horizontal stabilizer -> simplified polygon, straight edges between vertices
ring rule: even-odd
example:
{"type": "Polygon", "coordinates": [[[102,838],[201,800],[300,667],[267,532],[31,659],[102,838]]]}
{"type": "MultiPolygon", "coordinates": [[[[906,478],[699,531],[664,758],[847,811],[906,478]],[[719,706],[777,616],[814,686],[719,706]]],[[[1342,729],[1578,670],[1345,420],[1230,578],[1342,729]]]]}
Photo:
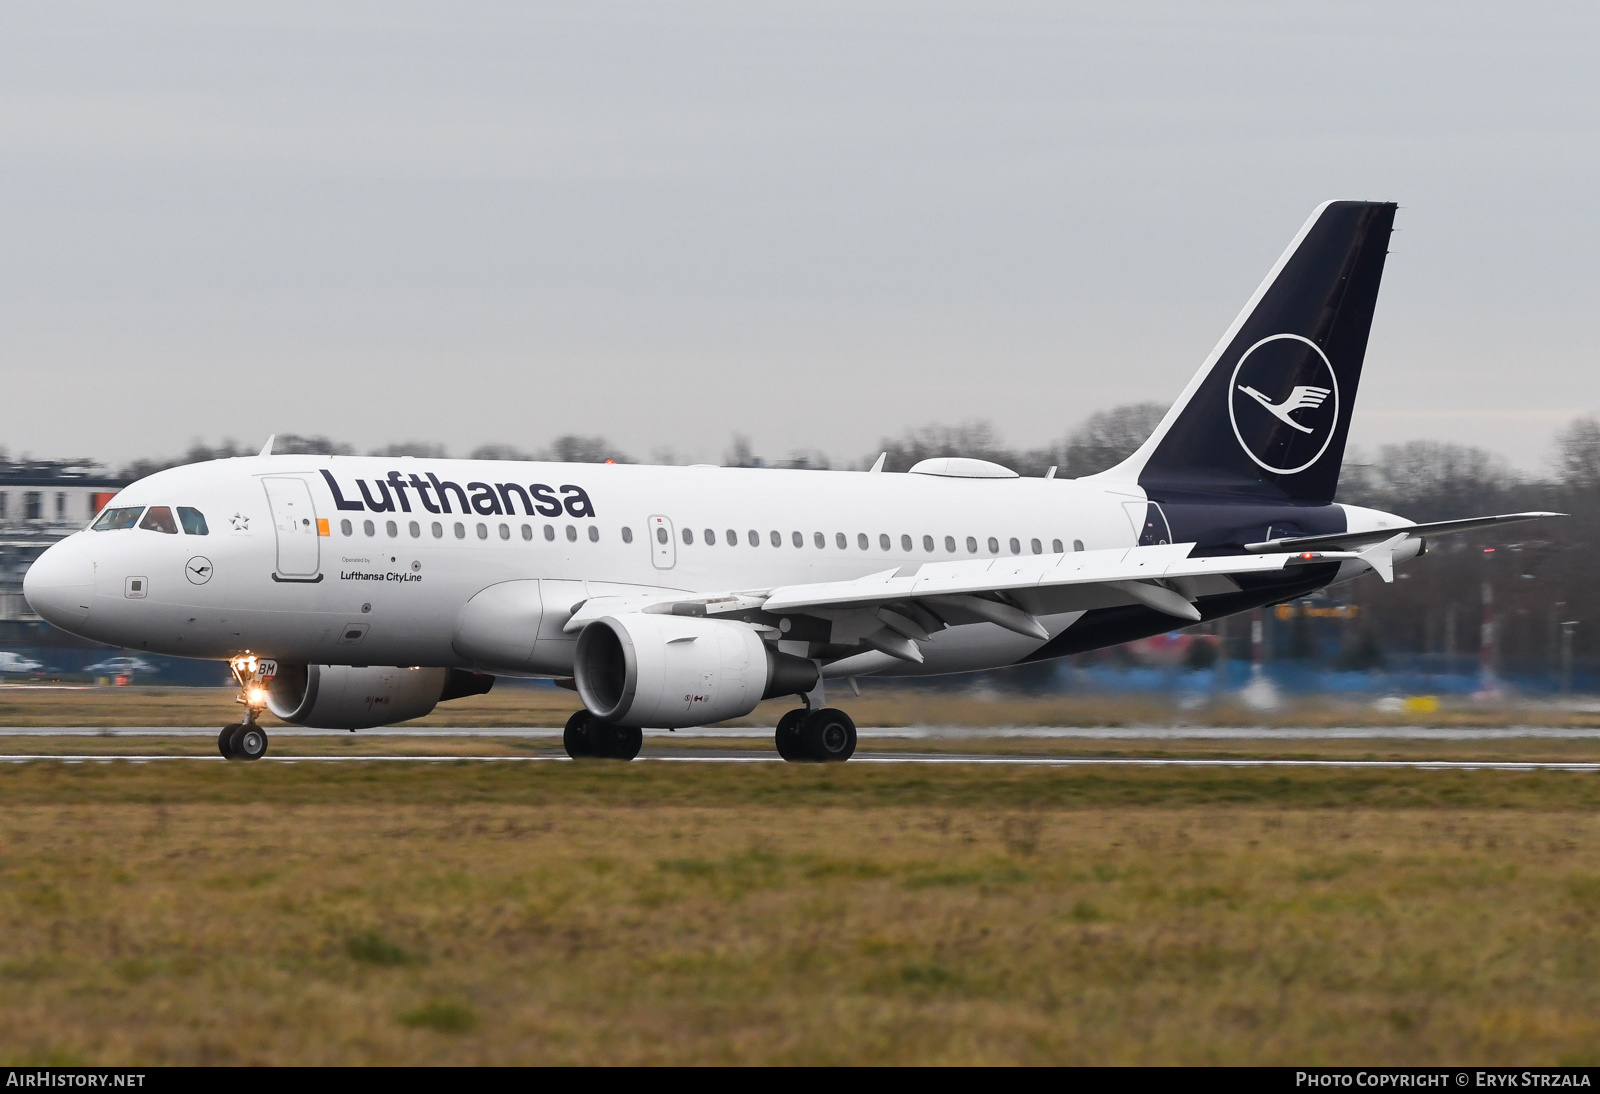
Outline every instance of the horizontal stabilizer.
{"type": "Polygon", "coordinates": [[[1335,549],[1352,549],[1386,540],[1400,533],[1419,536],[1434,536],[1456,534],[1493,526],[1506,525],[1539,519],[1562,517],[1568,515],[1554,512],[1527,512],[1523,513],[1479,517],[1375,529],[1365,531],[1279,538],[1245,545],[1245,551],[1262,553],[1302,550],[1335,549]]]}

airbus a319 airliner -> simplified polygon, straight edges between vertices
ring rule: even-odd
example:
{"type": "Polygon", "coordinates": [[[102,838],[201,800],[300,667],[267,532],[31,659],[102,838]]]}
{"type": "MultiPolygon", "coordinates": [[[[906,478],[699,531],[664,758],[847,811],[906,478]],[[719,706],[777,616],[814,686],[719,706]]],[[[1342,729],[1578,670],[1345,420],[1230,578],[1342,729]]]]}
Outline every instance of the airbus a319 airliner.
{"type": "Polygon", "coordinates": [[[1070,655],[1287,600],[1374,571],[1386,580],[1432,536],[1553,514],[1513,514],[1425,524],[1333,501],[1396,206],[1347,200],[1317,207],[1149,439],[1118,467],[1081,479],[1027,478],[977,458],[928,459],[904,473],[851,472],[270,455],[171,468],[129,486],[84,530],[49,548],[25,576],[26,599],[45,620],[89,639],[142,651],[229,661],[246,715],[218,736],[224,757],[256,760],[269,748],[261,710],[298,725],[360,730],[423,716],[444,700],[488,691],[496,675],[550,677],[575,689],[582,702],[564,733],[572,757],[634,758],[646,729],[698,726],[748,714],[766,697],[799,696],[774,731],[778,753],[794,761],[845,761],[857,744],[852,719],[824,702],[825,681],[964,672],[1070,655]]]}

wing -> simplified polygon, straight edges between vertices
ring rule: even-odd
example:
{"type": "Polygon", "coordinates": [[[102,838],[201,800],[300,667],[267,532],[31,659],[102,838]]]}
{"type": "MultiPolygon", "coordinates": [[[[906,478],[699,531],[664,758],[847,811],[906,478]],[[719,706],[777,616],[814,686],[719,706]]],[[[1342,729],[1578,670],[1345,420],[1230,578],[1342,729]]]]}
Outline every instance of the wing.
{"type": "Polygon", "coordinates": [[[918,644],[948,626],[988,622],[1042,642],[1052,637],[1040,618],[1106,607],[1142,605],[1189,623],[1200,620],[1199,597],[1238,592],[1237,576],[1280,572],[1300,566],[1360,560],[1383,572],[1380,562],[1365,555],[1390,549],[1407,537],[1401,533],[1364,553],[1329,551],[1286,551],[1226,556],[1190,557],[1194,544],[1160,545],[1048,555],[907,565],[852,580],[811,583],[707,596],[658,596],[647,604],[625,598],[599,597],[577,606],[564,629],[575,632],[591,621],[620,610],[739,619],[777,635],[785,617],[810,617],[834,646],[871,648],[904,660],[921,662],[918,644]]]}

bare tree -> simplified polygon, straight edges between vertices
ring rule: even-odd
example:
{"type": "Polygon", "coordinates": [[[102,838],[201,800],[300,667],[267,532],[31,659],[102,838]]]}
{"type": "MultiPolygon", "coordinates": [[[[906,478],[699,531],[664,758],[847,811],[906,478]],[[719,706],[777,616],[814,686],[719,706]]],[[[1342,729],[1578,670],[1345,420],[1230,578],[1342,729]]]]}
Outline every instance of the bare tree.
{"type": "Polygon", "coordinates": [[[545,458],[558,462],[585,463],[603,463],[609,461],[617,463],[633,463],[632,458],[622,453],[603,437],[597,436],[563,435],[555,439],[541,455],[545,458]]]}
{"type": "Polygon", "coordinates": [[[725,466],[745,468],[762,466],[762,462],[754,456],[750,439],[746,434],[734,433],[729,449],[724,453],[723,462],[725,466]]]}
{"type": "Polygon", "coordinates": [[[1573,490],[1591,490],[1600,485],[1600,422],[1591,416],[1584,416],[1574,420],[1556,436],[1556,463],[1559,476],[1565,486],[1573,490]]]}
{"type": "Polygon", "coordinates": [[[1355,473],[1342,475],[1338,500],[1399,512],[1409,518],[1421,521],[1446,519],[1497,511],[1521,483],[1503,458],[1480,448],[1433,441],[1415,441],[1382,446],[1375,461],[1355,473]]]}
{"type": "MultiPolygon", "coordinates": [[[[273,452],[277,454],[354,455],[354,448],[348,444],[334,441],[323,435],[303,436],[290,433],[278,435],[274,442],[273,452]]],[[[228,454],[248,454],[243,452],[233,453],[228,454]]],[[[230,446],[232,442],[224,442],[230,446]]]]}
{"type": "Polygon", "coordinates": [[[1118,406],[1092,414],[1068,436],[1062,451],[1062,475],[1075,478],[1107,470],[1132,454],[1152,434],[1168,409],[1159,403],[1145,402],[1118,406]]]}
{"type": "Polygon", "coordinates": [[[523,451],[509,444],[497,443],[487,443],[474,448],[467,458],[474,460],[481,460],[523,462],[537,460],[538,456],[523,451]]]}
{"type": "Polygon", "coordinates": [[[437,459],[448,459],[445,445],[422,441],[406,441],[408,442],[391,443],[370,452],[369,455],[379,457],[411,457],[437,459]]]}
{"type": "MultiPolygon", "coordinates": [[[[899,439],[885,439],[880,442],[880,451],[887,453],[885,471],[904,471],[922,460],[940,457],[962,456],[1009,464],[1014,454],[1001,446],[992,424],[985,421],[970,421],[955,426],[933,424],[909,430],[899,439]]],[[[869,464],[877,458],[875,453],[867,460],[869,464]]]]}

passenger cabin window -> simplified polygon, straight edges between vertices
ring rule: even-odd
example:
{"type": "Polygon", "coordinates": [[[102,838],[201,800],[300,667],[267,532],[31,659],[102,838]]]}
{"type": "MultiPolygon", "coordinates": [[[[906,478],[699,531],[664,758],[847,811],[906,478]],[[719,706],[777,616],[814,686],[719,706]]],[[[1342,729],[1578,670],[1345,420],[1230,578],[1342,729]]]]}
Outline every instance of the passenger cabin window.
{"type": "Polygon", "coordinates": [[[1081,552],[1085,550],[1084,542],[1080,539],[1075,539],[1073,542],[1073,548],[1074,552],[1081,552]]]}
{"type": "Polygon", "coordinates": [[[683,541],[685,545],[693,545],[694,541],[694,532],[685,526],[681,533],[683,541]]]}
{"type": "Polygon", "coordinates": [[[846,534],[842,533],[836,533],[836,544],[837,548],[843,550],[848,548],[848,540],[846,534]]]}
{"type": "MultiPolygon", "coordinates": [[[[554,526],[547,523],[543,529],[543,533],[545,541],[554,541],[556,537],[554,526]]],[[[664,536],[666,531],[663,529],[658,529],[664,536]]],[[[662,539],[662,543],[666,543],[666,539],[662,539]]]]}
{"type": "Polygon", "coordinates": [[[502,522],[498,527],[499,536],[504,542],[511,538],[510,526],[502,522]]]}
{"type": "Polygon", "coordinates": [[[978,544],[976,538],[970,536],[966,538],[966,547],[969,553],[976,554],[978,550],[978,544]]]}
{"type": "Polygon", "coordinates": [[[799,548],[803,547],[804,543],[803,533],[794,530],[791,537],[792,541],[794,547],[799,548]]]}
{"type": "Polygon", "coordinates": [[[922,537],[923,547],[926,552],[933,552],[935,548],[934,540],[931,535],[925,535],[922,537]]]}
{"type": "Polygon", "coordinates": [[[869,549],[869,540],[867,534],[863,533],[859,533],[857,537],[858,549],[865,551],[869,549]]]}
{"type": "Polygon", "coordinates": [[[464,539],[466,534],[465,527],[462,522],[454,522],[453,529],[455,538],[460,539],[464,539]]]}
{"type": "Polygon", "coordinates": [[[987,541],[988,552],[994,555],[998,555],[999,551],[999,543],[996,537],[989,537],[987,541]]]}
{"type": "Polygon", "coordinates": [[[121,508],[110,508],[103,511],[92,527],[94,531],[133,529],[144,507],[123,507],[121,508]]]}
{"type": "Polygon", "coordinates": [[[149,509],[139,525],[140,529],[153,531],[165,534],[178,534],[178,527],[170,509],[165,506],[157,506],[149,509]]]}
{"type": "Polygon", "coordinates": [[[375,535],[375,527],[374,522],[370,520],[363,521],[363,531],[366,536],[371,537],[375,535]]]}
{"type": "Polygon", "coordinates": [[[341,534],[346,537],[353,536],[353,526],[350,520],[347,518],[341,520],[340,524],[341,534]]]}
{"type": "Polygon", "coordinates": [[[759,547],[761,541],[758,531],[752,529],[747,531],[747,541],[751,547],[759,547]]]}
{"type": "Polygon", "coordinates": [[[1009,541],[1009,545],[1010,551],[1013,555],[1017,555],[1021,553],[1021,546],[1020,542],[1017,538],[1013,537],[1009,541]]]}
{"type": "Polygon", "coordinates": [[[1034,538],[1030,540],[1030,546],[1031,552],[1035,555],[1043,554],[1041,540],[1034,538]]]}
{"type": "Polygon", "coordinates": [[[950,536],[945,536],[944,539],[945,546],[947,553],[955,553],[957,549],[955,538],[950,536]]]}
{"type": "Polygon", "coordinates": [[[1052,553],[1063,553],[1063,542],[1059,539],[1052,539],[1052,553]]]}
{"type": "Polygon", "coordinates": [[[880,549],[887,552],[891,549],[891,540],[889,534],[879,534],[879,541],[880,549]]]}
{"type": "Polygon", "coordinates": [[[421,528],[419,522],[414,521],[409,522],[408,529],[410,535],[412,539],[420,538],[421,534],[421,528]]]}
{"type": "Polygon", "coordinates": [[[709,528],[703,529],[703,536],[705,544],[709,546],[717,544],[717,537],[715,531],[709,528]]]}
{"type": "Polygon", "coordinates": [[[434,538],[438,539],[443,537],[443,525],[439,522],[432,522],[431,527],[431,532],[434,538]]]}
{"type": "Polygon", "coordinates": [[[486,540],[488,537],[488,529],[486,523],[478,522],[476,526],[477,537],[481,540],[486,540]]]}
{"type": "Polygon", "coordinates": [[[391,538],[396,538],[398,535],[398,527],[396,521],[386,521],[386,533],[391,538]]]}
{"type": "Polygon", "coordinates": [[[183,530],[186,534],[203,536],[208,535],[208,528],[206,520],[202,513],[197,509],[190,507],[178,506],[177,513],[183,530]]]}
{"type": "Polygon", "coordinates": [[[738,542],[738,535],[736,531],[728,528],[725,532],[725,538],[728,546],[737,546],[738,542]]]}
{"type": "Polygon", "coordinates": [[[659,543],[665,545],[669,539],[667,531],[664,527],[658,527],[656,530],[657,539],[659,543]]]}
{"type": "Polygon", "coordinates": [[[815,548],[822,549],[826,547],[826,539],[825,534],[819,531],[814,533],[813,538],[815,548]]]}
{"type": "Polygon", "coordinates": [[[772,530],[770,533],[770,542],[773,547],[781,547],[782,543],[781,533],[776,530],[772,530]]]}
{"type": "Polygon", "coordinates": [[[900,538],[902,551],[906,552],[910,552],[913,548],[912,540],[910,535],[903,534],[900,538]]]}
{"type": "Polygon", "coordinates": [[[598,543],[600,536],[599,530],[597,525],[589,525],[587,534],[589,541],[593,543],[598,543]]]}
{"type": "Polygon", "coordinates": [[[570,524],[566,526],[566,537],[569,542],[576,542],[578,537],[576,527],[570,524]]]}
{"type": "MultiPolygon", "coordinates": [[[[533,538],[533,531],[531,526],[527,524],[520,525],[521,537],[525,541],[531,541],[533,538]]],[[[631,541],[631,533],[624,529],[625,534],[624,537],[625,541],[631,541]]]]}

